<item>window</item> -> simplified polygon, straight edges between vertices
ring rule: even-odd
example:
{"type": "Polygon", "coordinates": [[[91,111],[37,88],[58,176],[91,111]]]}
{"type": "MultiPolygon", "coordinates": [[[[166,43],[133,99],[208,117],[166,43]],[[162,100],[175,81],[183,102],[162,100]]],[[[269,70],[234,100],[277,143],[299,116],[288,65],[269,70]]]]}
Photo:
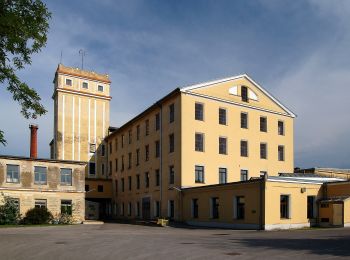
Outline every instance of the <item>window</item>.
{"type": "Polygon", "coordinates": [[[174,200],[169,200],[168,203],[168,217],[171,219],[175,218],[174,217],[174,200]]]}
{"type": "Polygon", "coordinates": [[[248,127],[248,115],[247,113],[243,113],[242,111],[241,116],[241,128],[247,129],[248,127]]]}
{"type": "Polygon", "coordinates": [[[145,161],[149,161],[149,145],[146,145],[145,148],[145,161]]]}
{"type": "Polygon", "coordinates": [[[155,185],[158,186],[160,185],[160,173],[159,169],[156,169],[155,172],[155,181],[156,181],[155,185]]]}
{"type": "Polygon", "coordinates": [[[192,199],[191,207],[192,217],[193,218],[198,218],[198,199],[192,199]]]}
{"type": "Polygon", "coordinates": [[[47,183],[47,169],[46,167],[34,166],[34,172],[35,178],[34,183],[37,184],[42,185],[46,185],[47,183]]]}
{"type": "Polygon", "coordinates": [[[89,162],[89,174],[91,175],[95,175],[96,174],[95,163],[93,162],[89,162]]]}
{"type": "Polygon", "coordinates": [[[101,146],[101,156],[105,156],[105,146],[103,143],[101,146]]]}
{"type": "Polygon", "coordinates": [[[101,164],[101,172],[103,176],[105,173],[105,165],[103,164],[101,164]]]}
{"type": "Polygon", "coordinates": [[[195,133],[195,151],[203,152],[204,150],[204,134],[202,133],[195,133]]]}
{"type": "Polygon", "coordinates": [[[196,165],[195,166],[195,183],[204,183],[204,166],[196,165]]]}
{"type": "Polygon", "coordinates": [[[174,170],[174,166],[169,166],[169,184],[174,184],[175,174],[174,170]]]}
{"type": "Polygon", "coordinates": [[[72,169],[66,168],[61,168],[60,171],[61,181],[61,185],[65,185],[70,186],[72,185],[72,169]]]}
{"type": "Polygon", "coordinates": [[[289,203],[290,205],[289,198],[290,200],[289,195],[280,195],[280,218],[282,219],[286,219],[290,218],[289,211],[289,203]]]}
{"type": "Polygon", "coordinates": [[[219,154],[227,154],[227,138],[225,137],[219,137],[219,154]]]}
{"type": "Polygon", "coordinates": [[[136,209],[136,216],[139,217],[140,217],[140,202],[136,202],[136,207],[135,205],[136,209]]]}
{"type": "Polygon", "coordinates": [[[137,137],[136,135],[138,141],[140,137],[140,125],[137,125],[136,131],[137,129],[136,133],[137,131],[137,137]]]}
{"type": "Polygon", "coordinates": [[[124,192],[124,178],[122,178],[121,181],[121,191],[124,192]]]}
{"type": "Polygon", "coordinates": [[[157,132],[160,128],[160,115],[158,112],[155,116],[155,129],[157,132]]]}
{"type": "Polygon", "coordinates": [[[219,171],[219,184],[223,184],[227,183],[227,168],[221,168],[220,166],[219,171]]]}
{"type": "Polygon", "coordinates": [[[160,142],[158,139],[155,143],[155,157],[158,158],[160,157],[160,142]]]}
{"type": "Polygon", "coordinates": [[[118,183],[119,185],[118,180],[115,180],[115,189],[117,194],[119,189],[118,183]]]}
{"type": "Polygon", "coordinates": [[[145,174],[145,187],[148,188],[149,186],[149,174],[147,171],[145,174]]]}
{"type": "Polygon", "coordinates": [[[285,134],[284,123],[283,121],[278,121],[278,135],[284,135],[285,134]]]}
{"type": "Polygon", "coordinates": [[[89,152],[91,153],[95,153],[96,151],[96,144],[94,143],[90,143],[89,146],[89,152]]]}
{"type": "Polygon", "coordinates": [[[118,169],[118,159],[115,159],[115,170],[117,173],[118,169]]]}
{"type": "Polygon", "coordinates": [[[175,108],[174,104],[171,104],[169,107],[169,123],[170,123],[174,122],[175,112],[175,108]]]}
{"type": "Polygon", "coordinates": [[[248,88],[245,86],[241,86],[241,97],[243,102],[248,102],[248,88]]]}
{"type": "Polygon", "coordinates": [[[130,202],[128,204],[127,212],[128,216],[131,216],[131,210],[132,206],[130,202]]]}
{"type": "Polygon", "coordinates": [[[278,148],[278,160],[280,161],[284,161],[284,147],[283,145],[279,145],[278,148]]]}
{"type": "Polygon", "coordinates": [[[159,217],[160,215],[160,203],[159,201],[155,201],[154,204],[154,217],[159,217]]]}
{"type": "Polygon", "coordinates": [[[103,190],[103,185],[98,185],[97,190],[99,192],[103,192],[104,188],[103,190]]]}
{"type": "Polygon", "coordinates": [[[241,175],[241,181],[247,181],[248,179],[248,170],[242,170],[240,171],[241,175]]]}
{"type": "Polygon", "coordinates": [[[85,191],[88,192],[90,190],[89,185],[85,185],[85,191]]]}
{"type": "Polygon", "coordinates": [[[204,120],[204,105],[201,103],[195,103],[195,120],[199,120],[202,121],[204,120]]]}
{"type": "Polygon", "coordinates": [[[10,200],[12,201],[16,208],[18,214],[20,211],[20,199],[16,198],[11,198],[10,200]]]}
{"type": "Polygon", "coordinates": [[[109,145],[109,154],[112,154],[112,142],[110,142],[109,145]]]}
{"type": "Polygon", "coordinates": [[[131,128],[128,132],[128,143],[131,144],[132,142],[132,132],[131,128]]]}
{"type": "Polygon", "coordinates": [[[121,138],[121,146],[123,149],[124,145],[124,135],[122,135],[121,138]]]}
{"type": "Polygon", "coordinates": [[[125,209],[125,205],[123,202],[120,209],[121,213],[120,211],[121,216],[124,216],[125,209]]]}
{"type": "Polygon", "coordinates": [[[118,148],[118,138],[116,138],[115,141],[115,149],[117,152],[118,148]]]}
{"type": "Polygon", "coordinates": [[[215,197],[211,198],[211,218],[216,219],[220,218],[219,217],[219,199],[218,197],[215,197]]]}
{"type": "Polygon", "coordinates": [[[132,153],[128,153],[128,169],[131,169],[132,165],[132,153]]]}
{"type": "Polygon", "coordinates": [[[139,164],[140,155],[140,151],[138,148],[136,151],[136,166],[140,165],[139,164]]]}
{"type": "Polygon", "coordinates": [[[112,161],[109,161],[109,167],[108,172],[109,170],[109,175],[113,174],[112,173],[112,161]]]}
{"type": "Polygon", "coordinates": [[[103,92],[103,88],[104,89],[102,85],[98,85],[98,91],[103,92]]]}
{"type": "Polygon", "coordinates": [[[170,134],[169,137],[169,153],[175,152],[174,151],[174,144],[175,146],[174,141],[174,134],[170,134]]]}
{"type": "Polygon", "coordinates": [[[139,189],[140,189],[140,176],[138,173],[136,176],[136,188],[139,189]]]}
{"type": "Polygon", "coordinates": [[[47,206],[47,200],[43,199],[37,199],[36,198],[34,207],[37,208],[46,208],[47,206]]]}
{"type": "Polygon", "coordinates": [[[226,109],[222,108],[219,108],[219,124],[224,125],[228,124],[227,123],[227,113],[226,109]]]}
{"type": "Polygon", "coordinates": [[[236,219],[244,219],[245,217],[245,197],[243,196],[237,196],[236,199],[236,219]]]}
{"type": "Polygon", "coordinates": [[[148,136],[149,134],[149,122],[148,118],[145,122],[145,135],[148,136]]]}
{"type": "Polygon", "coordinates": [[[265,117],[260,117],[260,131],[263,132],[267,132],[267,118],[265,117]]]}
{"type": "Polygon", "coordinates": [[[70,79],[66,79],[65,81],[67,86],[72,86],[72,80],[70,79]]]}
{"type": "Polygon", "coordinates": [[[124,155],[122,155],[122,156],[121,160],[122,158],[121,165],[121,171],[124,171],[124,155]]]}
{"type": "Polygon", "coordinates": [[[8,164],[7,167],[7,175],[6,182],[9,183],[19,183],[20,180],[19,165],[12,165],[8,164]]]}
{"type": "Polygon", "coordinates": [[[307,196],[307,218],[310,219],[316,218],[316,202],[315,204],[316,200],[316,197],[314,196],[307,196]]]}
{"type": "Polygon", "coordinates": [[[82,88],[87,89],[88,89],[88,83],[87,82],[83,82],[82,84],[82,88]]]}
{"type": "Polygon", "coordinates": [[[267,144],[265,143],[260,143],[260,158],[263,159],[267,159],[267,144]]]}
{"type": "Polygon", "coordinates": [[[130,192],[132,189],[132,177],[130,176],[128,176],[128,188],[130,192]]]}
{"type": "Polygon", "coordinates": [[[241,140],[240,145],[240,153],[242,157],[248,157],[248,141],[244,140],[241,140]]]}

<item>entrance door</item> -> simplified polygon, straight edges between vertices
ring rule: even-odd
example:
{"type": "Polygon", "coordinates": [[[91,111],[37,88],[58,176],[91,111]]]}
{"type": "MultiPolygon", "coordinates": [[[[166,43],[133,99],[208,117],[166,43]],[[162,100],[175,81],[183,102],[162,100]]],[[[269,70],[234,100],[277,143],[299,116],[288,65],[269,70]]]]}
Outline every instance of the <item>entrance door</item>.
{"type": "Polygon", "coordinates": [[[333,223],[331,223],[335,226],[339,226],[343,225],[343,205],[341,204],[333,204],[333,223]]]}
{"type": "Polygon", "coordinates": [[[150,199],[148,196],[147,198],[143,198],[142,201],[142,218],[146,220],[149,220],[150,218],[150,205],[151,207],[150,199]]]}

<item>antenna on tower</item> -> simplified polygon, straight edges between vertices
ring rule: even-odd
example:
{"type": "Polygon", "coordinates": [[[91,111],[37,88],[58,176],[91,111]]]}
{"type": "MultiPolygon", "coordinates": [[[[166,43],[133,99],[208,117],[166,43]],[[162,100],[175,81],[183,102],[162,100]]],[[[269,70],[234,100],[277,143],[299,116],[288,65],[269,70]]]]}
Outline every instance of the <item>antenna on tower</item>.
{"type": "Polygon", "coordinates": [[[81,69],[83,70],[84,61],[84,57],[86,54],[85,50],[81,49],[79,51],[79,55],[81,55],[81,69]]]}
{"type": "Polygon", "coordinates": [[[60,58],[60,64],[62,64],[63,51],[61,49],[60,58]]]}

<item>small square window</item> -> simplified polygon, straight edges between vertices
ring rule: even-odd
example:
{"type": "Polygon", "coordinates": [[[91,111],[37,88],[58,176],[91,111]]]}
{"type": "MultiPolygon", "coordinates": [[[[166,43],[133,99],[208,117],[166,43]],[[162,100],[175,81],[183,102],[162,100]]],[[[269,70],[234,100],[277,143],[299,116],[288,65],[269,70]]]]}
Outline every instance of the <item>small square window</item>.
{"type": "Polygon", "coordinates": [[[103,92],[104,89],[102,85],[98,85],[98,91],[103,92]]]}
{"type": "Polygon", "coordinates": [[[70,79],[66,79],[65,83],[66,83],[67,86],[72,86],[72,80],[70,79]]]}
{"type": "Polygon", "coordinates": [[[103,185],[98,185],[98,192],[103,192],[103,185]]]}
{"type": "Polygon", "coordinates": [[[88,83],[87,82],[83,82],[82,85],[82,86],[84,89],[88,89],[88,83]]]}

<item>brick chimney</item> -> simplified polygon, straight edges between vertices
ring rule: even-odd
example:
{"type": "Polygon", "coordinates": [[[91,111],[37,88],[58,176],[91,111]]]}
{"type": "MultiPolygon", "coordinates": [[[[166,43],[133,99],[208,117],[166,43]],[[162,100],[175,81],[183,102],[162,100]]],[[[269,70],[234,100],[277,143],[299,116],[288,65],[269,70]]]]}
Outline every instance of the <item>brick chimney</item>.
{"type": "Polygon", "coordinates": [[[37,135],[38,125],[30,124],[29,127],[31,131],[30,138],[30,158],[37,158],[37,135]]]}

